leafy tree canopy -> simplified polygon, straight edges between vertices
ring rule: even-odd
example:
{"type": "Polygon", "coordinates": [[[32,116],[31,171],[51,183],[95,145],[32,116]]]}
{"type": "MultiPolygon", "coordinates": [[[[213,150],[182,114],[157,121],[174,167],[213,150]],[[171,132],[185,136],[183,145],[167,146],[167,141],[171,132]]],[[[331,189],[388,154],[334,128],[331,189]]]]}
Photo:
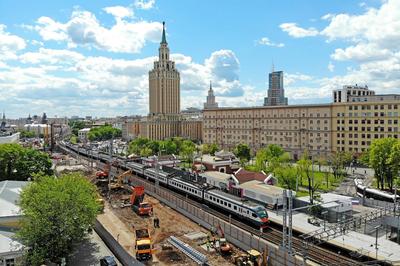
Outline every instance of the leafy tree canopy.
{"type": "Polygon", "coordinates": [[[20,131],[20,137],[23,138],[31,138],[35,137],[35,133],[32,131],[31,131],[24,130],[20,131]]]}
{"type": "Polygon", "coordinates": [[[241,143],[236,146],[234,150],[234,154],[239,158],[242,163],[245,162],[249,161],[251,157],[250,152],[250,148],[247,144],[243,144],[241,143]]]}
{"type": "Polygon", "coordinates": [[[74,247],[78,243],[83,239],[94,222],[95,218],[99,211],[100,207],[96,200],[97,196],[95,186],[89,182],[80,174],[65,174],[58,178],[42,175],[35,176],[35,181],[24,188],[21,194],[20,207],[25,216],[21,224],[21,228],[16,235],[24,245],[30,248],[26,255],[26,265],[40,265],[48,261],[59,263],[62,257],[66,257],[73,251],[74,247]]]}
{"type": "Polygon", "coordinates": [[[111,127],[113,126],[108,125],[104,125],[99,127],[91,128],[88,134],[88,137],[90,141],[100,141],[109,140],[114,137],[114,138],[123,136],[122,135],[122,131],[119,129],[111,127]]]}
{"type": "Polygon", "coordinates": [[[69,127],[70,126],[72,133],[76,136],[78,135],[78,131],[81,129],[82,129],[86,127],[86,123],[84,121],[76,120],[72,120],[68,122],[69,127]]]}
{"type": "Polygon", "coordinates": [[[0,144],[0,180],[26,180],[31,177],[35,174],[40,173],[48,174],[52,174],[52,163],[48,154],[29,148],[25,148],[17,144],[0,144]]]}

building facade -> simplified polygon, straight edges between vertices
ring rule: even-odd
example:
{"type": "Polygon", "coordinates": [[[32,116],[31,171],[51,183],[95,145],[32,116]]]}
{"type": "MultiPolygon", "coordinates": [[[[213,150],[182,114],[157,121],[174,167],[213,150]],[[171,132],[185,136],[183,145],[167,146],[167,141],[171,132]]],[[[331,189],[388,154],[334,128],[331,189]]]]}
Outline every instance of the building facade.
{"type": "Polygon", "coordinates": [[[288,105],[288,99],[284,95],[283,71],[272,71],[269,75],[269,80],[268,97],[264,98],[264,106],[275,106],[288,105]]]}
{"type": "Polygon", "coordinates": [[[211,81],[210,82],[210,87],[208,91],[208,96],[207,94],[206,102],[204,104],[204,109],[218,108],[218,104],[215,100],[214,92],[213,91],[211,81]]]}
{"type": "Polygon", "coordinates": [[[126,136],[136,137],[145,137],[154,140],[162,140],[174,137],[183,137],[194,140],[200,141],[202,136],[202,121],[201,116],[197,116],[192,114],[181,113],[180,108],[180,76],[179,72],[175,67],[175,62],[170,59],[170,52],[166,38],[165,23],[163,22],[162,38],[160,44],[158,61],[155,61],[153,69],[149,73],[149,113],[147,117],[130,123],[125,126],[126,136]]]}
{"type": "Polygon", "coordinates": [[[240,143],[247,143],[254,151],[271,144],[278,144],[291,153],[293,158],[298,158],[305,149],[316,155],[324,156],[336,151],[347,151],[357,155],[367,149],[374,139],[389,137],[400,138],[399,127],[399,112],[400,100],[389,100],[379,101],[358,102],[348,101],[328,104],[306,105],[294,105],[270,107],[269,106],[259,107],[223,108],[208,110],[204,110],[203,116],[204,120],[203,137],[203,143],[216,143],[222,148],[230,149],[240,143]]]}

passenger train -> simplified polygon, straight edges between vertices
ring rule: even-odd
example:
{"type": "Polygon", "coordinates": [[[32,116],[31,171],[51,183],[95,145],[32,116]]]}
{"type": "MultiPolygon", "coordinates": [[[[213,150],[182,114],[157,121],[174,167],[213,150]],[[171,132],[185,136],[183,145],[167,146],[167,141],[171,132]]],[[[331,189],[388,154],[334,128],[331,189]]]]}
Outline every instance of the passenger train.
{"type": "MultiPolygon", "coordinates": [[[[371,198],[382,201],[390,202],[394,202],[395,196],[394,194],[383,191],[376,189],[366,187],[363,183],[361,179],[354,179],[355,187],[356,185],[357,194],[359,197],[363,197],[365,192],[365,197],[367,198],[371,198]]],[[[398,202],[400,200],[400,196],[398,195],[396,196],[398,202]]]]}
{"type": "MultiPolygon", "coordinates": [[[[197,183],[187,179],[188,173],[177,170],[175,171],[171,171],[171,167],[168,172],[162,166],[158,169],[136,162],[126,162],[126,167],[134,171],[139,176],[155,182],[158,181],[160,185],[183,193],[206,204],[230,213],[240,219],[243,219],[255,225],[263,228],[267,227],[269,221],[267,212],[264,206],[249,200],[244,199],[219,190],[205,183],[197,182],[197,183]]],[[[82,155],[88,156],[87,151],[74,145],[63,143],[64,146],[82,155]]],[[[110,158],[105,154],[93,152],[89,155],[105,162],[110,158]]]]}

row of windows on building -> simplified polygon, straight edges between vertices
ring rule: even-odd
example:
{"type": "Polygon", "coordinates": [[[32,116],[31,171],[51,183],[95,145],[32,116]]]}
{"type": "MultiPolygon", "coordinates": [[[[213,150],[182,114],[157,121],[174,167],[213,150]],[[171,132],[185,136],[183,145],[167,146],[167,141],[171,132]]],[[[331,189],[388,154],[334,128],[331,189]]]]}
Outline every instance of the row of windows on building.
{"type": "MultiPolygon", "coordinates": [[[[379,127],[348,127],[348,131],[358,131],[359,129],[362,131],[371,131],[371,129],[376,132],[383,132],[385,131],[385,127],[381,126],[379,127]]],[[[398,127],[387,127],[387,132],[398,132],[398,127]]],[[[337,131],[346,131],[345,128],[346,127],[337,127],[337,131]]]]}
{"type": "MultiPolygon", "coordinates": [[[[373,124],[385,124],[385,120],[383,119],[373,120],[365,119],[363,120],[354,120],[350,119],[349,121],[348,119],[348,124],[353,124],[354,121],[354,124],[372,124],[372,121],[375,123],[373,124]]],[[[398,124],[398,120],[396,119],[388,119],[387,122],[387,124],[398,124]]],[[[345,120],[337,120],[337,124],[345,124],[345,120]]]]}
{"type": "MultiPolygon", "coordinates": [[[[372,105],[350,105],[349,107],[348,105],[348,110],[383,110],[385,109],[385,105],[374,105],[372,109],[372,105]]],[[[392,109],[396,110],[398,109],[398,105],[396,104],[388,104],[386,106],[388,110],[392,110],[392,109]]]]}
{"type": "MultiPolygon", "coordinates": [[[[220,114],[218,115],[206,115],[203,117],[207,119],[215,118],[219,119],[223,118],[224,119],[228,119],[233,118],[231,119],[240,118],[246,118],[250,119],[261,118],[286,118],[295,117],[295,118],[299,117],[297,113],[292,114],[290,113],[285,114],[287,115],[280,113],[282,114],[266,114],[268,115],[260,114],[262,115],[255,114],[254,116],[251,114],[247,114],[227,115],[220,114]]],[[[314,117],[314,113],[317,112],[315,116],[316,117],[322,117],[329,118],[328,113],[325,113],[321,114],[320,112],[316,111],[310,111],[308,118],[309,117],[314,117]]],[[[300,117],[306,117],[306,113],[302,113],[300,117]]]]}

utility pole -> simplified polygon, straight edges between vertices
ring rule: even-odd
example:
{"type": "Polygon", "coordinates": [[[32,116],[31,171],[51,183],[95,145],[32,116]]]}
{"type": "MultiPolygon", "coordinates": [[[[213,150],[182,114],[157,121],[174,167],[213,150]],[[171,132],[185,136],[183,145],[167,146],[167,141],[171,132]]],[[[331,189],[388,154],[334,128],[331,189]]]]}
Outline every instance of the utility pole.
{"type": "Polygon", "coordinates": [[[114,136],[112,134],[112,137],[110,141],[109,148],[109,156],[110,156],[109,160],[110,168],[109,166],[108,177],[108,197],[107,195],[108,200],[112,200],[110,199],[111,187],[111,172],[112,168],[113,152],[113,140],[114,136]]]}
{"type": "Polygon", "coordinates": [[[378,260],[378,233],[380,225],[379,225],[375,227],[376,233],[375,249],[376,251],[376,260],[378,260]]]}

